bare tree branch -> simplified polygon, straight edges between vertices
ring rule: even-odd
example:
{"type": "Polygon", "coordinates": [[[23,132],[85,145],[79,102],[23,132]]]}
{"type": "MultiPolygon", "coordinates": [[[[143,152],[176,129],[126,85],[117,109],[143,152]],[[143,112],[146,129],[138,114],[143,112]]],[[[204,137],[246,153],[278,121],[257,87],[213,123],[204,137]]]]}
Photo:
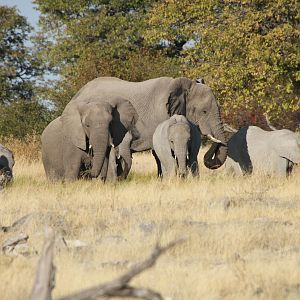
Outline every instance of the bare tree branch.
{"type": "Polygon", "coordinates": [[[120,277],[113,281],[90,288],[81,291],[64,297],[60,298],[60,300],[91,300],[97,299],[101,297],[128,297],[144,299],[151,300],[162,300],[163,298],[160,294],[149,289],[140,288],[136,288],[128,286],[129,281],[136,276],[145,270],[152,267],[155,263],[159,256],[183,240],[178,240],[170,243],[166,247],[161,247],[158,245],[155,247],[149,258],[140,263],[139,263],[134,266],[126,273],[120,277]]]}
{"type": "Polygon", "coordinates": [[[9,232],[13,230],[17,229],[22,225],[28,221],[34,214],[35,213],[30,213],[22,217],[16,221],[10,226],[4,226],[0,227],[0,231],[1,230],[4,232],[9,232]]]}
{"type": "Polygon", "coordinates": [[[53,264],[55,237],[54,231],[51,228],[46,229],[45,240],[41,256],[39,260],[36,277],[31,295],[29,300],[52,300],[51,292],[55,285],[54,280],[55,282],[55,267],[53,264]]]}
{"type": "Polygon", "coordinates": [[[10,238],[3,243],[2,247],[2,251],[6,254],[12,252],[16,246],[17,245],[22,243],[26,243],[29,237],[27,234],[21,233],[19,234],[11,238],[10,238]]]}

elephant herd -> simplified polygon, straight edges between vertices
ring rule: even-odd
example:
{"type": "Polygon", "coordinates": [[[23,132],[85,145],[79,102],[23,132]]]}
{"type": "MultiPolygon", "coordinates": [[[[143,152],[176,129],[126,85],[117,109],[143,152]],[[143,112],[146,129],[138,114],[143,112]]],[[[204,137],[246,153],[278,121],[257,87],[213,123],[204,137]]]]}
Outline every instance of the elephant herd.
{"type": "MultiPolygon", "coordinates": [[[[103,181],[112,181],[125,179],[130,171],[133,153],[151,149],[157,164],[158,176],[186,176],[189,171],[195,176],[199,172],[197,157],[201,144],[201,134],[212,140],[212,144],[204,156],[204,165],[210,169],[217,169],[224,164],[226,171],[241,175],[263,171],[269,174],[288,175],[295,164],[300,163],[300,134],[287,130],[265,131],[255,126],[244,127],[234,133],[230,139],[226,141],[224,128],[217,102],[212,91],[202,80],[190,80],[184,77],[178,78],[162,77],[140,82],[130,82],[111,77],[101,77],[91,81],[81,88],[66,106],[61,116],[51,122],[42,133],[42,159],[47,177],[51,180],[62,180],[71,181],[81,178],[97,178],[103,181]]],[[[6,165],[1,162],[0,169],[6,170],[8,179],[12,177],[13,155],[9,152],[3,153],[4,148],[0,148],[1,157],[8,157],[6,165]]]]}

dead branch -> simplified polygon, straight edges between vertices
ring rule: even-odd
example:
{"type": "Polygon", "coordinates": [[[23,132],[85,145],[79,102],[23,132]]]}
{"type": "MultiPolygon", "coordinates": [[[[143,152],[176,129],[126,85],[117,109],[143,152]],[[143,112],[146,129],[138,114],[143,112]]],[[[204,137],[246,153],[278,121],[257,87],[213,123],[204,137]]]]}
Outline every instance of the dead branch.
{"type": "Polygon", "coordinates": [[[106,283],[71,294],[71,295],[60,298],[60,300],[94,300],[101,297],[128,297],[144,299],[149,300],[163,300],[162,296],[158,293],[149,289],[131,287],[128,284],[132,278],[136,276],[154,265],[159,256],[180,242],[184,240],[178,240],[170,243],[166,247],[161,247],[158,245],[155,247],[149,258],[140,263],[139,263],[134,266],[126,273],[117,279],[110,282],[106,283]]]}
{"type": "Polygon", "coordinates": [[[51,292],[55,285],[54,280],[55,282],[55,267],[53,264],[55,237],[54,231],[51,229],[46,229],[45,240],[41,256],[39,260],[36,277],[30,298],[30,300],[52,300],[51,292]]]}
{"type": "Polygon", "coordinates": [[[3,243],[2,247],[2,251],[5,253],[9,253],[13,251],[16,246],[16,245],[24,243],[26,243],[29,237],[27,234],[22,233],[18,234],[18,235],[8,239],[3,243]]]}
{"type": "Polygon", "coordinates": [[[16,221],[10,226],[4,226],[0,227],[0,231],[1,230],[4,232],[9,232],[18,228],[29,220],[34,214],[35,213],[30,213],[22,217],[16,221]]]}

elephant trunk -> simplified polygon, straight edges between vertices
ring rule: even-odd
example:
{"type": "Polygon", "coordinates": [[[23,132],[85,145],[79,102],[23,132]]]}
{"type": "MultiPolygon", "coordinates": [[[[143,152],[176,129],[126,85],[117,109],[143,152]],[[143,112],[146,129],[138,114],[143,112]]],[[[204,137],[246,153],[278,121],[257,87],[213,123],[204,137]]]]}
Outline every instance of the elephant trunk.
{"type": "Polygon", "coordinates": [[[95,132],[91,133],[90,138],[90,144],[92,145],[93,151],[93,156],[91,173],[91,177],[93,178],[98,177],[102,168],[106,154],[108,145],[109,137],[109,132],[108,128],[102,129],[101,130],[98,128],[97,132],[95,132]]]}
{"type": "Polygon", "coordinates": [[[215,139],[221,142],[217,142],[215,140],[209,149],[204,156],[204,164],[207,168],[212,169],[216,169],[223,165],[227,157],[228,148],[227,145],[225,137],[223,124],[218,113],[216,117],[214,118],[218,120],[219,121],[215,125],[213,131],[212,129],[212,133],[215,139]]]}
{"type": "Polygon", "coordinates": [[[180,177],[184,177],[186,176],[187,166],[187,145],[179,145],[181,146],[175,145],[174,153],[176,157],[176,159],[178,170],[178,174],[180,177]]]}

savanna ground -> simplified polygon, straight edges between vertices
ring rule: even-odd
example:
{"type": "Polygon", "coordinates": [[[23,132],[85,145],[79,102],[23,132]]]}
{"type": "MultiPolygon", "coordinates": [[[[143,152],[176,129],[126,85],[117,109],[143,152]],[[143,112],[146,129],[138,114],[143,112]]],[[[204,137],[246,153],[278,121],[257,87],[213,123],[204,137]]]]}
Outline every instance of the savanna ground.
{"type": "Polygon", "coordinates": [[[225,176],[221,171],[209,171],[200,163],[200,178],[177,179],[161,181],[156,178],[154,159],[147,153],[134,155],[133,171],[127,181],[114,184],[105,184],[93,181],[80,181],[68,184],[47,182],[41,161],[36,154],[40,145],[35,141],[31,145],[13,144],[9,147],[16,151],[15,182],[0,193],[0,226],[7,226],[26,214],[35,213],[24,225],[12,232],[0,233],[0,243],[20,231],[29,234],[27,254],[11,257],[0,253],[0,299],[28,299],[33,284],[38,257],[43,243],[45,225],[51,226],[56,232],[57,242],[54,262],[57,268],[56,277],[56,286],[53,292],[54,299],[74,291],[116,278],[131,266],[147,257],[156,243],[166,244],[172,240],[184,237],[186,241],[178,245],[162,256],[154,267],[146,271],[133,280],[132,285],[146,287],[156,290],[169,299],[300,299],[300,171],[288,180],[258,176],[239,178],[225,176]],[[68,247],[62,242],[63,237],[68,247]]]}

